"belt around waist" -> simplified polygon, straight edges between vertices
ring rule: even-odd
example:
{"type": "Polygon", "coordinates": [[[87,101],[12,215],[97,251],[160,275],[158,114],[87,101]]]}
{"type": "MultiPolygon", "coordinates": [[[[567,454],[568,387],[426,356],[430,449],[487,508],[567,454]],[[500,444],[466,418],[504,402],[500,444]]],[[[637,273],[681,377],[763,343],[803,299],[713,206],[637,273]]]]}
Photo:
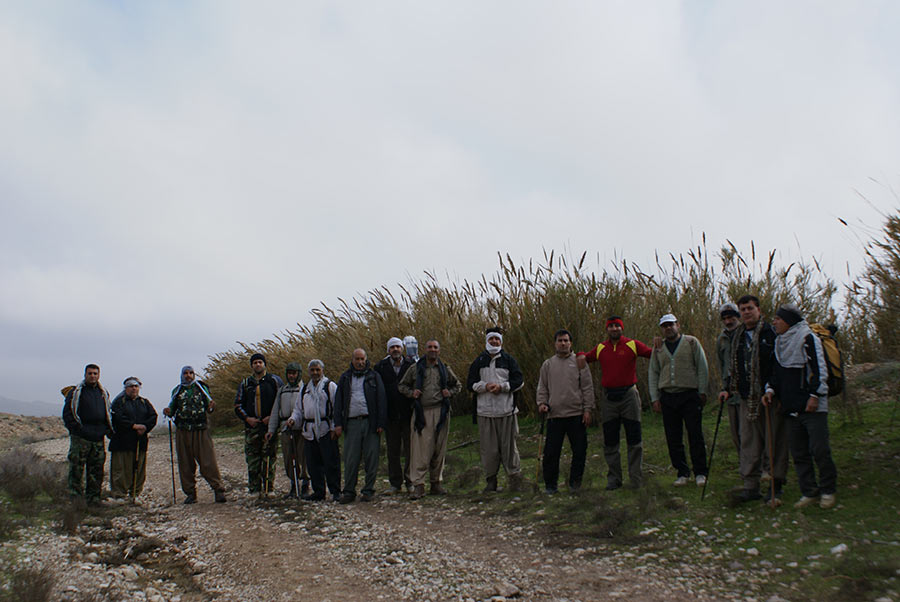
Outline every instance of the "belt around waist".
{"type": "Polygon", "coordinates": [[[363,415],[359,416],[349,417],[348,420],[352,420],[367,419],[368,417],[368,415],[363,415]]]}

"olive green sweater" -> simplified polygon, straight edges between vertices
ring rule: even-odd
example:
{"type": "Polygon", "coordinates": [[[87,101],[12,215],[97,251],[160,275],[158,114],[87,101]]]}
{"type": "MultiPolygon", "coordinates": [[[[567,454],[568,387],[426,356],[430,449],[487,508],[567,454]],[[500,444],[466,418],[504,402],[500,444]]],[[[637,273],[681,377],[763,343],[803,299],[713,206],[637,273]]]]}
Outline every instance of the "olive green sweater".
{"type": "Polygon", "coordinates": [[[689,335],[682,335],[673,354],[664,343],[660,348],[653,350],[649,363],[649,385],[651,401],[659,401],[661,391],[676,393],[694,389],[698,390],[699,394],[705,395],[708,390],[708,366],[705,353],[700,343],[696,338],[689,335]]]}

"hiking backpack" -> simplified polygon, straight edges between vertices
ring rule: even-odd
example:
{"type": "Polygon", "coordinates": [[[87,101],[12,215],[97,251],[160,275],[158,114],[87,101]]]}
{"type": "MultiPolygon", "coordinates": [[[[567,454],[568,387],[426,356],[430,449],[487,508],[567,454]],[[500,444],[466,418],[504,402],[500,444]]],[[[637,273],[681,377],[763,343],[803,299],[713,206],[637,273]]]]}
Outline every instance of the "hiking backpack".
{"type": "Polygon", "coordinates": [[[844,372],[843,355],[834,336],[837,331],[836,325],[825,326],[821,324],[810,324],[810,328],[813,332],[820,340],[822,344],[828,373],[827,377],[828,395],[835,396],[843,392],[845,376],[844,372]]]}

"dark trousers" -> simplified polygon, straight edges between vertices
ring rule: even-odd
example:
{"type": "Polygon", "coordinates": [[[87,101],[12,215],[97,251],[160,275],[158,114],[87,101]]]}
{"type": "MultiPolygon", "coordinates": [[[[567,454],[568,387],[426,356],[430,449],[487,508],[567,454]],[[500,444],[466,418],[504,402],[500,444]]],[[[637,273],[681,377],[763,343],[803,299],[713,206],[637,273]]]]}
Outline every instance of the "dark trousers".
{"type": "Polygon", "coordinates": [[[324,497],[326,484],[332,496],[341,494],[341,479],[340,456],[338,443],[329,433],[317,440],[305,440],[305,454],[312,487],[314,495],[324,497]]]}
{"type": "Polygon", "coordinates": [[[664,427],[670,460],[679,477],[690,477],[691,471],[686,461],[683,439],[683,431],[687,429],[691,458],[695,475],[708,475],[706,448],[702,428],[702,405],[697,389],[678,393],[669,393],[662,391],[660,397],[664,427]]]}
{"type": "Polygon", "coordinates": [[[409,477],[410,453],[410,415],[406,414],[395,420],[388,420],[386,431],[386,445],[388,465],[389,481],[392,487],[399,489],[404,485],[410,485],[411,481],[409,477]],[[401,466],[401,456],[403,461],[401,466]]]}
{"type": "Polygon", "coordinates": [[[572,458],[568,483],[571,488],[581,486],[585,465],[587,446],[587,435],[582,415],[572,416],[572,417],[555,418],[547,420],[547,430],[543,462],[543,471],[546,489],[556,489],[559,475],[559,464],[564,438],[568,437],[572,452],[572,458]]]}
{"type": "Polygon", "coordinates": [[[787,416],[789,435],[789,444],[802,495],[809,497],[815,497],[821,494],[834,494],[836,490],[837,471],[831,455],[827,417],[827,412],[819,412],[807,413],[803,412],[796,416],[787,416]],[[819,479],[817,485],[814,462],[819,471],[819,479]]]}

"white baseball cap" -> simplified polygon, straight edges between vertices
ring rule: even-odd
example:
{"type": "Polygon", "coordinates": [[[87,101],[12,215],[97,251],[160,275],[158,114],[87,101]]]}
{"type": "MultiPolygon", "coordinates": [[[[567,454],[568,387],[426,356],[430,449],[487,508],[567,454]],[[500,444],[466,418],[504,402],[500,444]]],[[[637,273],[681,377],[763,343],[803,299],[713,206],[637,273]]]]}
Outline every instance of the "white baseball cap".
{"type": "Polygon", "coordinates": [[[668,313],[660,317],[659,325],[661,326],[668,322],[677,323],[677,319],[674,314],[668,313]]]}

